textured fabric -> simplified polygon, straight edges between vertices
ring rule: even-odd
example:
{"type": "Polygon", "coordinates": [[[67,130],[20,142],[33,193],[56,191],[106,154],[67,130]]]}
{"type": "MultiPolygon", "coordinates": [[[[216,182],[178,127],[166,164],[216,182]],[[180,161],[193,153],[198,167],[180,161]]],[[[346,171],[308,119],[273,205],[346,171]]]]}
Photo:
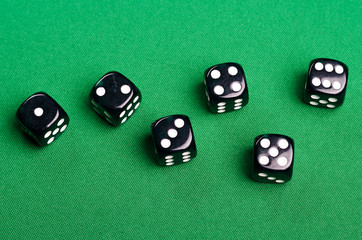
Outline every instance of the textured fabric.
{"type": "Polygon", "coordinates": [[[110,1],[49,1],[1,0],[0,5],[0,60],[1,64],[0,113],[0,239],[361,239],[361,91],[361,1],[353,0],[241,1],[212,0],[208,1],[110,1]],[[21,102],[37,91],[46,91],[66,110],[71,119],[69,127],[59,139],[46,148],[39,148],[31,144],[15,124],[14,115],[21,102]],[[112,127],[97,116],[88,103],[90,89],[102,75],[111,70],[119,71],[136,84],[143,93],[143,101],[138,110],[126,124],[117,128],[112,127]],[[260,184],[250,179],[251,150],[255,136],[265,133],[280,133],[292,137],[295,142],[294,175],[292,181],[283,185],[260,184]],[[309,61],[319,57],[334,58],[346,63],[350,70],[349,82],[344,106],[335,110],[318,109],[304,104],[301,99],[309,61]],[[170,167],[157,166],[150,136],[150,124],[162,116],[179,113],[188,115],[193,125],[198,154],[197,158],[186,164],[170,167]],[[245,70],[250,96],[250,103],[240,111],[219,115],[208,112],[202,83],[204,70],[212,65],[230,61],[239,62],[245,70]]]}

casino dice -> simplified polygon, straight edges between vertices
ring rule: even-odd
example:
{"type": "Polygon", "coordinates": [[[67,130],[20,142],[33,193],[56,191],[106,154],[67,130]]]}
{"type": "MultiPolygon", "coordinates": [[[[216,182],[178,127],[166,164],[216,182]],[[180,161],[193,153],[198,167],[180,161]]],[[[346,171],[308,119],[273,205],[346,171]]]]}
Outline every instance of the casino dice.
{"type": "Polygon", "coordinates": [[[256,181],[268,183],[283,183],[289,181],[292,177],[294,157],[294,143],[292,139],[284,135],[274,134],[264,134],[266,135],[261,135],[255,138],[254,147],[254,153],[252,165],[252,176],[256,181]]]}
{"type": "Polygon", "coordinates": [[[128,120],[134,112],[139,106],[142,98],[141,93],[137,87],[128,79],[123,75],[117,72],[109,72],[102,77],[95,85],[92,89],[90,95],[90,99],[93,108],[100,116],[111,124],[115,126],[122,124],[128,120]]]}
{"type": "Polygon", "coordinates": [[[22,104],[17,111],[17,119],[20,124],[21,128],[30,136],[41,146],[45,146],[51,143],[55,140],[64,132],[67,127],[69,123],[69,118],[67,114],[59,104],[52,98],[47,94],[43,92],[39,92],[32,95],[27,99],[22,104]]]}
{"type": "Polygon", "coordinates": [[[205,78],[204,84],[206,89],[205,90],[208,101],[209,109],[214,113],[221,113],[228,112],[241,109],[243,107],[248,103],[249,99],[248,90],[245,75],[243,69],[240,64],[234,63],[225,63],[216,65],[206,70],[204,78],[205,78]]]}
{"type": "Polygon", "coordinates": [[[312,61],[310,64],[307,81],[305,85],[304,99],[305,103],[316,107],[325,108],[333,108],[338,107],[342,105],[344,100],[346,91],[348,75],[348,70],[347,66],[343,63],[339,61],[330,59],[323,58],[319,58],[312,61]]]}
{"type": "Polygon", "coordinates": [[[189,118],[185,115],[172,115],[156,120],[151,126],[151,130],[157,156],[159,164],[169,166],[176,164],[184,163],[189,161],[197,155],[196,147],[193,132],[189,118]]]}

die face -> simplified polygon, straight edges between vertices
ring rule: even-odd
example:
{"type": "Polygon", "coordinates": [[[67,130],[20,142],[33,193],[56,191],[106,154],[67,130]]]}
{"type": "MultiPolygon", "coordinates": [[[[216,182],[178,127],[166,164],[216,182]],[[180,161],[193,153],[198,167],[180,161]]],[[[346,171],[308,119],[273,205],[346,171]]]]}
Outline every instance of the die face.
{"type": "Polygon", "coordinates": [[[282,183],[286,182],[290,180],[292,176],[294,157],[294,142],[291,138],[284,135],[274,134],[267,134],[256,137],[254,144],[254,151],[252,173],[252,177],[257,181],[269,183],[282,183]]]}
{"type": "Polygon", "coordinates": [[[208,103],[211,111],[215,113],[221,113],[228,112],[240,109],[247,104],[249,99],[248,92],[245,75],[243,69],[240,64],[234,63],[224,63],[213,66],[205,71],[205,80],[204,82],[206,95],[208,99],[208,103]]]}
{"type": "Polygon", "coordinates": [[[117,72],[109,72],[102,77],[95,85],[92,90],[90,96],[90,100],[92,104],[93,109],[104,119],[113,125],[117,126],[127,121],[139,106],[142,99],[141,93],[137,87],[128,79],[123,75],[117,72]]]}
{"type": "Polygon", "coordinates": [[[41,92],[34,94],[24,101],[17,111],[17,119],[20,125],[25,132],[36,140],[37,143],[41,146],[45,146],[51,143],[61,135],[66,129],[69,123],[69,118],[67,114],[59,104],[52,98],[48,94],[41,92]]]}
{"type": "Polygon", "coordinates": [[[348,75],[348,68],[345,64],[341,62],[336,60],[323,58],[319,58],[312,61],[309,68],[307,81],[305,87],[304,101],[308,104],[316,107],[325,108],[333,108],[341,106],[343,103],[346,91],[348,75]]]}
{"type": "Polygon", "coordinates": [[[189,161],[196,156],[197,152],[192,128],[191,123],[189,119],[186,115],[171,115],[157,120],[152,124],[151,129],[152,135],[159,164],[169,166],[177,164],[184,163],[189,161]]]}

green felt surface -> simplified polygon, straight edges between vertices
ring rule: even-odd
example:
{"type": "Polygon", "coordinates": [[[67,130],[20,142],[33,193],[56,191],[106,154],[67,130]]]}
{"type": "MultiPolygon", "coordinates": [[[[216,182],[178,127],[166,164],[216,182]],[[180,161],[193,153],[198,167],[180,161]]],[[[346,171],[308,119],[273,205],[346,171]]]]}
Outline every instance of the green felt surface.
{"type": "Polygon", "coordinates": [[[60,1],[54,4],[48,1],[2,0],[0,4],[0,60],[1,64],[0,117],[0,239],[361,239],[361,80],[361,2],[357,0],[335,1],[227,1],[223,0],[171,2],[167,1],[60,1]],[[45,91],[58,101],[69,114],[71,121],[68,129],[57,141],[45,148],[39,148],[30,143],[16,125],[14,115],[21,102],[36,91],[45,91]],[[143,102],[135,114],[125,125],[114,128],[98,117],[90,107],[88,97],[91,88],[100,77],[111,69],[121,72],[134,82],[143,93],[143,102]],[[251,150],[255,136],[265,133],[280,133],[292,137],[295,142],[295,160],[293,181],[282,185],[262,184],[250,180],[251,150]],[[202,85],[204,70],[212,65],[230,61],[240,62],[245,71],[251,100],[243,110],[217,116],[208,111],[202,85]],[[150,136],[150,126],[153,121],[164,116],[177,113],[186,114],[192,121],[198,152],[198,157],[186,164],[170,167],[157,166],[150,136]],[[310,60],[320,57],[339,59],[349,66],[349,80],[345,103],[341,108],[332,110],[314,108],[301,102],[305,78],[310,60]]]}

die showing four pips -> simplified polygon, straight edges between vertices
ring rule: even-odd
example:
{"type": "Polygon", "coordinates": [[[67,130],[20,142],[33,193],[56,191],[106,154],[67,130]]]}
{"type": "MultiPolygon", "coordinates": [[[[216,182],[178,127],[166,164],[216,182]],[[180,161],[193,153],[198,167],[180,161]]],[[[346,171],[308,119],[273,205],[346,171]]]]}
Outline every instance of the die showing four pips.
{"type": "MultiPolygon", "coordinates": [[[[125,123],[133,114],[140,105],[142,98],[141,92],[132,82],[123,75],[117,72],[109,72],[102,77],[91,90],[90,101],[94,110],[105,120],[115,126],[125,123]]],[[[21,104],[16,115],[21,128],[41,146],[49,145],[63,133],[69,124],[69,118],[67,114],[57,102],[47,94],[43,92],[39,92],[32,95],[21,104]]],[[[219,114],[239,110],[248,103],[249,97],[245,74],[240,64],[230,62],[213,66],[206,70],[204,76],[205,91],[211,112],[219,114]]],[[[186,115],[173,115],[156,120],[151,126],[152,135],[159,164],[169,166],[187,162],[196,157],[197,151],[190,120],[186,115]]],[[[341,106],[345,97],[348,75],[348,67],[340,61],[324,58],[314,59],[310,64],[307,80],[305,85],[304,102],[313,106],[332,109],[341,106]]],[[[294,141],[289,137],[277,134],[266,134],[256,137],[254,144],[254,152],[252,172],[252,176],[256,181],[272,183],[283,183],[291,179],[294,159],[294,141]]]]}

